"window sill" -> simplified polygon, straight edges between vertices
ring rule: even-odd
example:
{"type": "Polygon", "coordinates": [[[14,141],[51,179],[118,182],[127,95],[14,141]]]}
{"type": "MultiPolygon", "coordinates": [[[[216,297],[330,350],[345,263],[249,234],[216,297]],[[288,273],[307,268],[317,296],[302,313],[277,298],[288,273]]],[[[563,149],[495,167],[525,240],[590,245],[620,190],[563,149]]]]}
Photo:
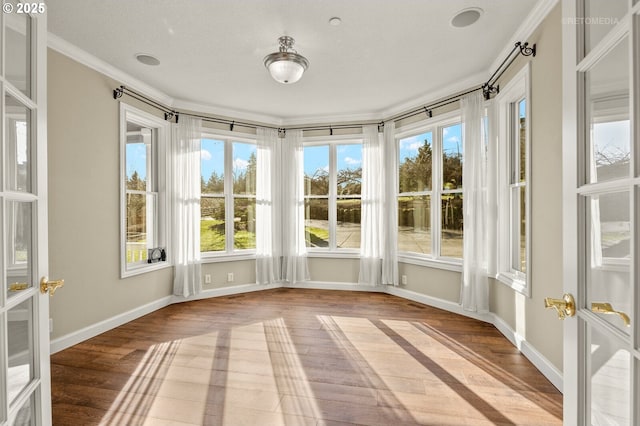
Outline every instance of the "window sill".
{"type": "Polygon", "coordinates": [[[414,265],[446,270],[456,272],[462,272],[463,268],[462,261],[451,260],[447,259],[439,259],[427,258],[422,256],[418,256],[406,254],[398,254],[398,261],[402,263],[410,264],[414,265]]]}
{"type": "Polygon", "coordinates": [[[496,274],[496,280],[506,285],[516,291],[528,297],[531,297],[530,290],[527,284],[527,281],[521,277],[514,275],[516,274],[505,272],[496,274]]]}
{"type": "Polygon", "coordinates": [[[201,264],[211,263],[228,262],[232,261],[255,260],[256,256],[255,250],[247,250],[242,252],[234,253],[206,254],[201,255],[201,264]]]}
{"type": "Polygon", "coordinates": [[[140,264],[121,271],[121,277],[122,279],[131,277],[163,269],[172,267],[174,265],[170,262],[166,261],[164,262],[160,262],[149,264],[140,264]]]}
{"type": "Polygon", "coordinates": [[[349,249],[330,250],[315,250],[307,252],[307,257],[312,258],[332,258],[355,259],[360,259],[360,254],[359,250],[349,249]]]}

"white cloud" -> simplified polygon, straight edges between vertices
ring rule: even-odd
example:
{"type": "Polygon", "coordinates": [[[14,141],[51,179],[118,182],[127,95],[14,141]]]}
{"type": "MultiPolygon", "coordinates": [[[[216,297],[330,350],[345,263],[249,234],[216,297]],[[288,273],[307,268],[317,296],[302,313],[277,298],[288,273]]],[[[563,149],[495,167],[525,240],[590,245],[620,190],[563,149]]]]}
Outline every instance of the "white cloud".
{"type": "Polygon", "coordinates": [[[233,164],[234,170],[238,169],[241,170],[245,170],[248,166],[248,161],[239,158],[235,158],[233,164]]]}
{"type": "Polygon", "coordinates": [[[356,165],[361,163],[361,160],[356,159],[349,157],[344,157],[346,158],[344,160],[346,164],[351,165],[356,165]]]}
{"type": "Polygon", "coordinates": [[[207,161],[211,160],[212,158],[212,154],[208,151],[204,149],[201,149],[201,159],[207,161]]]}
{"type": "Polygon", "coordinates": [[[448,137],[447,142],[455,143],[460,142],[460,138],[456,136],[453,136],[449,138],[448,137]]]}
{"type": "Polygon", "coordinates": [[[449,132],[448,128],[444,128],[442,131],[442,134],[443,138],[446,137],[449,132]]]}
{"type": "Polygon", "coordinates": [[[323,167],[319,170],[322,170],[327,173],[329,172],[329,166],[327,165],[323,167]]]}

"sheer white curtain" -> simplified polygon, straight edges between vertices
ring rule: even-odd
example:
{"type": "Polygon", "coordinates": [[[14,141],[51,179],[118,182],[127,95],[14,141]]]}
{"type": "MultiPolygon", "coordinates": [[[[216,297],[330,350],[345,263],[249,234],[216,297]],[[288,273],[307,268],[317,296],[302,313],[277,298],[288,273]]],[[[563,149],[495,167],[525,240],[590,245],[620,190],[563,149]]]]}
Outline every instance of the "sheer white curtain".
{"type": "Polygon", "coordinates": [[[307,252],[305,243],[304,182],[302,134],[302,130],[287,130],[284,141],[282,145],[281,168],[287,172],[282,177],[282,229],[283,259],[282,272],[284,281],[294,283],[309,280],[309,275],[307,259],[307,252]]]}
{"type": "Polygon", "coordinates": [[[396,196],[398,188],[397,176],[398,158],[397,160],[398,153],[395,138],[395,123],[391,121],[384,124],[383,159],[383,165],[384,169],[383,180],[384,195],[383,208],[383,216],[385,219],[383,222],[382,243],[383,247],[382,254],[382,284],[398,286],[398,270],[397,247],[398,228],[397,223],[397,203],[396,196]]]}
{"type": "Polygon", "coordinates": [[[359,284],[375,286],[381,284],[382,275],[383,227],[383,221],[384,179],[383,175],[384,171],[383,146],[376,125],[364,126],[363,133],[364,133],[362,163],[362,187],[361,238],[359,284]]]}
{"type": "Polygon", "coordinates": [[[282,235],[279,209],[281,192],[279,187],[282,165],[276,162],[279,158],[280,144],[277,130],[258,127],[257,132],[257,165],[256,188],[256,280],[258,284],[267,284],[281,281],[281,239],[282,235]]]}
{"type": "Polygon", "coordinates": [[[174,294],[186,297],[200,293],[202,289],[201,280],[200,247],[200,191],[201,173],[200,169],[201,125],[201,120],[187,116],[181,116],[179,123],[175,128],[172,161],[172,176],[173,184],[172,197],[173,215],[172,219],[173,225],[172,242],[175,250],[174,257],[175,266],[174,285],[174,294]]]}
{"type": "Polygon", "coordinates": [[[463,309],[480,313],[487,313],[489,308],[488,294],[487,255],[489,251],[487,230],[488,222],[487,212],[488,208],[487,177],[487,143],[486,129],[483,123],[483,97],[479,90],[461,99],[461,106],[463,129],[464,159],[463,168],[463,214],[464,224],[463,271],[461,293],[461,302],[463,309]]]}

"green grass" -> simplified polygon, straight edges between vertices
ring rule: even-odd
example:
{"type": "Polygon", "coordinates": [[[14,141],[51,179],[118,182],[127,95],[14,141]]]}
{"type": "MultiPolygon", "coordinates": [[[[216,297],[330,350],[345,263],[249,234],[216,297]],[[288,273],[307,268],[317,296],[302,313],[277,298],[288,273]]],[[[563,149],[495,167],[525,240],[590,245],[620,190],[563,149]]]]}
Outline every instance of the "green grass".
{"type": "MultiPolygon", "coordinates": [[[[224,251],[226,247],[225,244],[225,236],[224,231],[220,233],[220,225],[224,225],[223,221],[212,219],[207,220],[201,220],[200,229],[200,244],[201,252],[224,251]]],[[[234,249],[250,249],[256,247],[255,237],[255,233],[247,231],[236,231],[234,237],[234,249]]]]}
{"type": "Polygon", "coordinates": [[[305,227],[305,238],[307,246],[318,247],[328,247],[329,233],[327,229],[313,227],[305,227]]]}

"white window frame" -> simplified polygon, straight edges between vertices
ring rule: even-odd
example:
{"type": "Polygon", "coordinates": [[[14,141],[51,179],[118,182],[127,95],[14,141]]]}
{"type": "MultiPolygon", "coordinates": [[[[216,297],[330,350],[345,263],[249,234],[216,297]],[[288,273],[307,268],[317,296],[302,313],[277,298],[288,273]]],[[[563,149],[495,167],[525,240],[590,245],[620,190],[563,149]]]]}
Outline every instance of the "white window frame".
{"type": "Polygon", "coordinates": [[[234,218],[234,202],[235,198],[249,198],[256,199],[256,195],[236,195],[233,191],[233,143],[235,142],[255,145],[257,150],[257,141],[254,135],[249,135],[221,130],[202,129],[201,134],[201,139],[209,139],[224,142],[224,195],[211,198],[223,198],[225,203],[225,251],[215,251],[201,252],[201,260],[206,263],[212,263],[226,261],[230,258],[234,260],[246,260],[255,259],[256,255],[256,249],[234,249],[234,221],[227,218],[234,218]]]}
{"type": "Polygon", "coordinates": [[[530,66],[528,62],[501,91],[495,99],[498,114],[497,169],[498,218],[496,242],[497,259],[496,272],[496,279],[526,296],[531,297],[531,143],[531,117],[530,66]],[[511,147],[514,136],[514,128],[517,105],[522,99],[526,99],[525,121],[526,125],[525,132],[526,143],[525,162],[525,227],[526,273],[512,268],[512,258],[516,255],[513,246],[514,236],[514,216],[518,211],[513,208],[511,195],[513,188],[523,185],[511,183],[510,175],[512,168],[512,163],[511,147]]]}
{"type": "MultiPolygon", "coordinates": [[[[304,195],[305,200],[312,198],[328,198],[329,245],[327,248],[311,247],[307,247],[307,253],[309,257],[359,258],[360,254],[360,248],[340,248],[336,246],[337,208],[337,167],[337,145],[363,145],[364,141],[361,137],[354,137],[354,135],[338,135],[334,136],[321,136],[307,137],[303,138],[303,148],[315,146],[329,146],[329,192],[328,196],[304,195]]],[[[339,197],[346,198],[362,199],[362,192],[359,196],[339,197]]]]}
{"type": "MultiPolygon", "coordinates": [[[[432,131],[432,179],[430,191],[406,193],[401,193],[398,186],[395,193],[396,210],[398,205],[398,197],[402,195],[429,195],[431,205],[431,254],[426,254],[414,252],[398,251],[398,258],[400,262],[454,271],[462,271],[463,258],[455,258],[440,255],[442,226],[441,221],[441,196],[450,193],[463,193],[462,189],[445,190],[443,187],[442,162],[443,149],[442,144],[442,129],[461,123],[461,116],[460,111],[456,110],[424,121],[406,126],[397,130],[395,136],[395,146],[398,153],[400,140],[432,131]]],[[[400,159],[397,155],[396,173],[399,178],[400,159]]]]}
{"type": "Polygon", "coordinates": [[[120,248],[121,278],[124,278],[172,266],[171,258],[169,226],[168,190],[170,179],[170,166],[167,151],[170,132],[170,125],[167,121],[131,106],[121,102],[120,107],[120,225],[120,248]],[[151,142],[156,144],[151,149],[153,155],[147,155],[147,172],[156,183],[153,192],[157,193],[157,202],[156,217],[147,213],[147,217],[151,216],[156,240],[155,246],[165,248],[168,260],[154,263],[148,263],[144,261],[139,261],[135,263],[127,263],[126,235],[127,231],[126,183],[126,160],[127,126],[128,121],[156,130],[155,139],[151,142]]]}

